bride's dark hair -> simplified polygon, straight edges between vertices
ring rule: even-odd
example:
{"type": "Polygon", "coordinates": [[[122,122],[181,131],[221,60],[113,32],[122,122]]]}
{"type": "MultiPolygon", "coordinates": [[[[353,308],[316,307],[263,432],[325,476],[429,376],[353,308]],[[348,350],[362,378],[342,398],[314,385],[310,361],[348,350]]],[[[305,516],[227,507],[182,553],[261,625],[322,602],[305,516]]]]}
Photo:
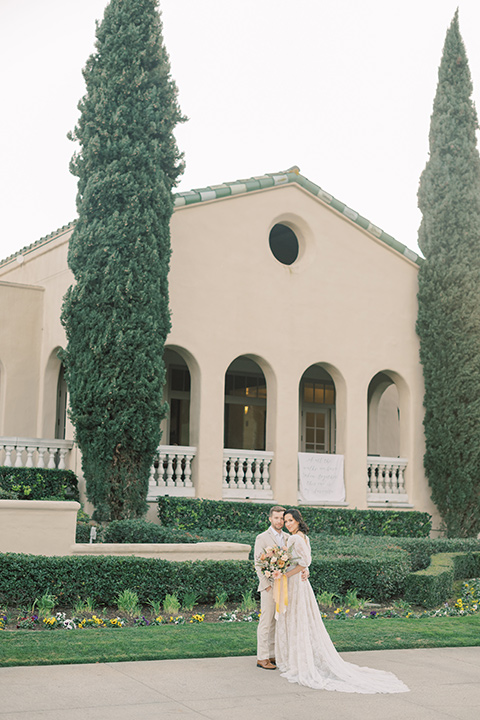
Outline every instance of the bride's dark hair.
{"type": "Polygon", "coordinates": [[[293,518],[293,519],[299,523],[299,526],[298,530],[302,532],[307,536],[309,532],[309,528],[299,510],[295,509],[287,509],[284,513],[284,518],[289,513],[293,518]]]}

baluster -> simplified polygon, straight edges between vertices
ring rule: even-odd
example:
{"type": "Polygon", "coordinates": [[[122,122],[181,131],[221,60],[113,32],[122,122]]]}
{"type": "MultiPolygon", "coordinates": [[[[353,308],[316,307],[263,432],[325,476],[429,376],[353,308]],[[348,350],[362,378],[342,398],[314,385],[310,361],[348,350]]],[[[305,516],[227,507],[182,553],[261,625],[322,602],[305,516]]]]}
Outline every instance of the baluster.
{"type": "Polygon", "coordinates": [[[230,478],[229,487],[232,489],[237,489],[239,486],[241,468],[240,467],[240,458],[232,456],[230,458],[230,478]]]}
{"type": "Polygon", "coordinates": [[[39,468],[43,468],[45,467],[44,462],[44,456],[45,450],[42,446],[37,448],[38,452],[38,458],[36,467],[39,468]]]}
{"type": "MultiPolygon", "coordinates": [[[[228,470],[227,465],[230,459],[228,456],[224,456],[223,463],[223,478],[222,487],[226,489],[230,488],[229,487],[228,476],[228,470]]],[[[231,463],[230,466],[231,468],[231,463]]]]}
{"type": "Polygon", "coordinates": [[[149,487],[152,488],[157,486],[157,484],[155,480],[155,466],[153,462],[152,464],[149,473],[149,487]]]}
{"type": "Polygon", "coordinates": [[[166,457],[165,453],[159,453],[159,459],[158,474],[157,485],[160,487],[166,487],[164,462],[166,457]]]}
{"type": "Polygon", "coordinates": [[[373,493],[373,486],[375,479],[375,472],[373,468],[372,463],[367,462],[367,492],[373,493]]]}
{"type": "Polygon", "coordinates": [[[65,460],[65,458],[68,452],[69,452],[67,448],[59,448],[59,458],[58,469],[61,470],[65,469],[66,465],[65,460]]]}
{"type": "Polygon", "coordinates": [[[16,448],[16,458],[14,467],[18,468],[23,467],[23,462],[22,455],[23,451],[25,448],[25,446],[17,444],[15,450],[16,448]]]}
{"type": "Polygon", "coordinates": [[[172,456],[169,452],[167,456],[166,483],[167,487],[172,487],[176,486],[172,479],[174,470],[173,469],[173,460],[172,456]]]}
{"type": "Polygon", "coordinates": [[[14,449],[14,446],[8,445],[9,446],[5,446],[5,457],[4,466],[8,467],[12,467],[11,455],[14,449]]]}
{"type": "Polygon", "coordinates": [[[33,466],[33,454],[36,448],[31,446],[27,446],[27,458],[26,462],[25,467],[30,468],[34,467],[33,466]]]}
{"type": "Polygon", "coordinates": [[[387,475],[388,471],[386,463],[381,463],[383,464],[379,464],[379,471],[378,475],[379,479],[379,492],[383,493],[387,493],[387,475]]]}
{"type": "Polygon", "coordinates": [[[261,475],[260,467],[262,462],[258,459],[256,459],[255,462],[254,486],[256,490],[262,490],[261,475]]]}
{"type": "Polygon", "coordinates": [[[57,448],[53,448],[49,447],[48,450],[49,456],[48,465],[48,469],[54,469],[56,468],[55,461],[55,455],[57,448]]]}
{"type": "Polygon", "coordinates": [[[244,486],[247,489],[253,489],[254,487],[252,483],[252,479],[253,475],[252,470],[252,462],[255,460],[251,458],[245,458],[246,466],[244,486]]]}
{"type": "Polygon", "coordinates": [[[386,485],[386,493],[392,494],[397,492],[396,485],[396,466],[392,463],[387,466],[387,472],[386,479],[388,479],[388,483],[386,485]]]}
{"type": "Polygon", "coordinates": [[[269,474],[269,466],[271,462],[272,458],[268,458],[263,460],[263,489],[266,490],[271,490],[269,479],[270,475],[269,474]]]}
{"type": "Polygon", "coordinates": [[[402,465],[398,465],[398,475],[397,479],[398,487],[398,493],[401,494],[405,494],[406,490],[405,489],[405,480],[404,473],[406,468],[402,465]]]}
{"type": "Polygon", "coordinates": [[[182,466],[185,456],[182,454],[176,453],[175,458],[175,487],[184,487],[183,475],[183,471],[182,466]]]}
{"type": "Polygon", "coordinates": [[[191,479],[191,464],[193,456],[189,454],[185,454],[185,458],[184,479],[184,486],[189,488],[193,486],[191,479]]]}
{"type": "Polygon", "coordinates": [[[380,493],[381,475],[381,469],[379,463],[374,463],[376,464],[372,464],[372,474],[371,478],[372,484],[372,492],[376,493],[380,493]]]}

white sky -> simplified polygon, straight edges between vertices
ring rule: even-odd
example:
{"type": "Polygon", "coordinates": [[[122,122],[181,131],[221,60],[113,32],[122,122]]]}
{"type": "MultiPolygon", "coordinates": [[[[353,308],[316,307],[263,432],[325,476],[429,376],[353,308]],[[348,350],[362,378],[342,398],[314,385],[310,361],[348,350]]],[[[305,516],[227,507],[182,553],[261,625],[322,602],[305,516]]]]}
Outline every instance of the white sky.
{"type": "MultiPolygon", "coordinates": [[[[445,34],[458,6],[474,87],[474,99],[480,110],[480,0],[291,0],[161,0],[165,40],[183,112],[191,119],[176,131],[179,148],[185,152],[187,169],[177,190],[181,191],[300,166],[301,173],[414,250],[420,218],[416,197],[419,177],[427,159],[429,122],[445,34]]],[[[75,145],[65,137],[78,118],[77,103],[85,91],[81,71],[94,47],[95,19],[102,19],[107,0],[0,0],[0,56],[2,104],[0,119],[0,259],[7,256],[75,219],[76,180],[67,169],[75,145]]]]}

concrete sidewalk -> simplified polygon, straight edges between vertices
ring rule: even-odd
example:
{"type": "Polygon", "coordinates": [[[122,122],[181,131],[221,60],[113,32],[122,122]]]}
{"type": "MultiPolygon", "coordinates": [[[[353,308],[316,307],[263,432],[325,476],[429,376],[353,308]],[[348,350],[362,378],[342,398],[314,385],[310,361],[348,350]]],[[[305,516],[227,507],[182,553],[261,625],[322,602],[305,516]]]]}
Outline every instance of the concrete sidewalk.
{"type": "Polygon", "coordinates": [[[0,668],[0,720],[171,720],[179,718],[183,720],[268,720],[276,718],[339,720],[444,720],[453,718],[470,719],[480,717],[480,647],[342,653],[343,658],[358,664],[393,671],[410,687],[411,692],[393,695],[365,695],[318,691],[288,683],[275,671],[257,670],[254,657],[245,657],[54,666],[0,668]]]}

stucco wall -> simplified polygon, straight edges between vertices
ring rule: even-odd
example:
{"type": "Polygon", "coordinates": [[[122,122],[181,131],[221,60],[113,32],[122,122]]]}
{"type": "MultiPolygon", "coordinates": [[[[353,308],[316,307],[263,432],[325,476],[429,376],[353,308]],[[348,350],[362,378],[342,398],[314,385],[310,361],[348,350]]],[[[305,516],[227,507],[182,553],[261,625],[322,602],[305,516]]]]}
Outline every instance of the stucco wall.
{"type": "MultiPolygon", "coordinates": [[[[172,218],[172,256],[170,276],[172,327],[167,346],[179,352],[187,363],[191,376],[190,443],[198,448],[192,475],[199,496],[221,498],[225,372],[232,361],[243,354],[258,362],[267,380],[267,418],[266,449],[276,453],[271,467],[274,498],[284,503],[297,502],[297,454],[299,447],[299,383],[306,368],[319,362],[330,374],[336,384],[337,452],[345,455],[346,498],[350,507],[366,507],[366,468],[368,421],[367,393],[370,381],[378,372],[385,372],[397,385],[401,421],[400,456],[408,458],[406,481],[409,499],[416,509],[434,511],[423,470],[423,381],[415,329],[418,266],[295,184],[178,208],[172,218]],[[280,264],[270,252],[268,237],[275,223],[288,224],[300,240],[300,258],[291,267],[280,264]]],[[[12,262],[0,268],[1,280],[44,287],[43,320],[36,370],[38,380],[36,430],[33,434],[21,403],[10,404],[3,433],[40,436],[50,434],[53,421],[52,387],[58,374],[55,349],[65,345],[65,336],[59,320],[62,298],[72,279],[65,262],[70,231],[64,231],[25,254],[23,264],[12,262]]],[[[20,374],[9,379],[16,388],[23,380],[20,374]]]]}
{"type": "Polygon", "coordinates": [[[37,430],[38,394],[40,383],[39,359],[42,348],[43,311],[45,296],[43,288],[26,285],[20,286],[7,282],[0,281],[0,435],[21,435],[29,437],[36,437],[37,430]]]}

